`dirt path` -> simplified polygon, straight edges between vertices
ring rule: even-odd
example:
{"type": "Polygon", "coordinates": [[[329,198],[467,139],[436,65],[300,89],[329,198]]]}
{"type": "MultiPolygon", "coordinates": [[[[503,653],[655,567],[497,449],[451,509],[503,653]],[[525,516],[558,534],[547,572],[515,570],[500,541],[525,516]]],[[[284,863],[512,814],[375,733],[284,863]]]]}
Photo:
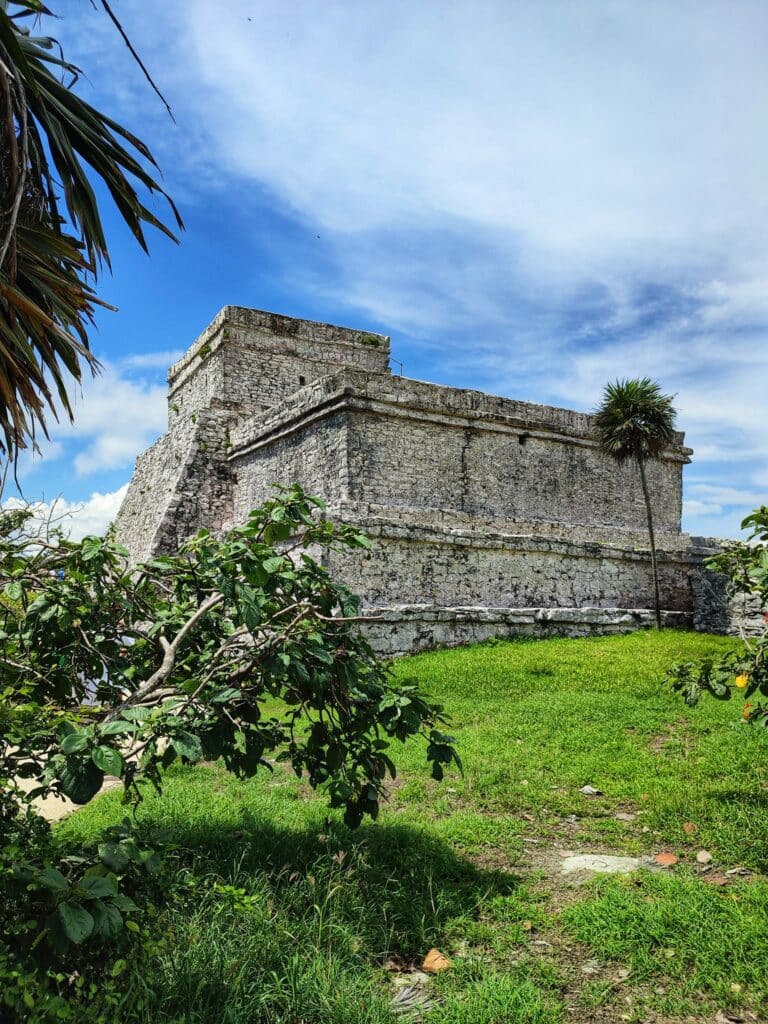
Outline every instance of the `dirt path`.
{"type": "MultiPolygon", "coordinates": [[[[63,796],[50,795],[43,798],[37,798],[32,802],[35,809],[49,822],[56,822],[78,809],[78,805],[63,796]]],[[[121,785],[120,780],[111,776],[107,776],[99,793],[104,793],[121,785]]],[[[39,784],[36,780],[24,779],[16,779],[19,788],[26,792],[36,788],[39,784]]]]}

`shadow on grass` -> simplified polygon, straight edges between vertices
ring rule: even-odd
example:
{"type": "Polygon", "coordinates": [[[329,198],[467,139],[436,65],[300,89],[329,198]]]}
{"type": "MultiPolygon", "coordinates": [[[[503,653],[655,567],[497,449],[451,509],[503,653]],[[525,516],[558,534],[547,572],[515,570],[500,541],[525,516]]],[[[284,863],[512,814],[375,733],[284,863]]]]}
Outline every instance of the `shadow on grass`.
{"type": "Polygon", "coordinates": [[[409,825],[387,823],[366,825],[353,832],[337,822],[291,827],[244,809],[228,822],[174,822],[171,830],[161,811],[146,808],[140,827],[149,841],[158,828],[172,833],[165,878],[181,879],[174,887],[159,879],[153,897],[159,910],[152,929],[165,934],[164,947],[148,962],[137,957],[121,980],[124,994],[118,1009],[121,1021],[215,1024],[389,1024],[394,1021],[388,977],[381,968],[389,957],[404,967],[418,963],[432,945],[449,950],[473,927],[480,927],[490,908],[506,910],[511,924],[530,915],[518,906],[525,899],[515,877],[503,872],[482,870],[457,855],[447,843],[409,825]]]}
{"type": "MultiPolygon", "coordinates": [[[[327,819],[321,830],[315,827],[292,828],[278,825],[243,808],[237,826],[222,829],[220,824],[208,827],[198,821],[187,826],[176,824],[172,831],[173,859],[200,878],[213,878],[245,889],[265,887],[291,916],[317,912],[332,898],[335,913],[353,927],[363,945],[378,959],[395,954],[405,960],[421,956],[430,945],[439,943],[448,924],[475,918],[487,902],[516,893],[520,879],[503,871],[482,869],[457,854],[449,844],[415,827],[390,823],[367,824],[354,831],[327,819]]],[[[150,814],[141,824],[150,836],[154,824],[150,814]]]]}
{"type": "MultiPolygon", "coordinates": [[[[751,792],[743,790],[730,789],[728,790],[717,790],[710,794],[711,799],[715,800],[720,803],[724,803],[732,806],[736,805],[747,809],[764,810],[768,809],[768,792],[751,792]]],[[[768,845],[766,850],[768,853],[768,845]]]]}

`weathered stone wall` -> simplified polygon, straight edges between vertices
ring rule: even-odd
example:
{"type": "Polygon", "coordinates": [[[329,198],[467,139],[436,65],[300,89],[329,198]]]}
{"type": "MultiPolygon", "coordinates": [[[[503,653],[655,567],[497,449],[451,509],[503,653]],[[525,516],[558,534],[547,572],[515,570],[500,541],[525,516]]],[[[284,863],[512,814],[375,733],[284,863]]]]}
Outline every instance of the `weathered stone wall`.
{"type": "MultiPolygon", "coordinates": [[[[399,410],[372,402],[373,408],[363,410],[351,420],[350,453],[351,496],[357,500],[398,505],[444,508],[486,516],[510,516],[522,521],[545,521],[640,530],[647,519],[637,472],[634,466],[618,467],[587,440],[565,437],[553,431],[522,431],[517,426],[475,417],[469,409],[464,415],[445,415],[437,403],[432,414],[419,410],[403,416],[399,410]]],[[[649,466],[649,481],[660,532],[679,532],[681,497],[679,459],[672,458],[649,466]]]]}
{"type": "Polygon", "coordinates": [[[727,577],[703,566],[704,559],[718,553],[727,542],[716,538],[691,538],[694,564],[691,574],[694,606],[694,628],[701,631],[739,636],[759,636],[765,628],[762,608],[756,595],[735,594],[730,591],[727,577]]]}
{"type": "Polygon", "coordinates": [[[227,416],[216,410],[201,410],[190,430],[171,430],[137,459],[134,475],[116,521],[117,539],[127,547],[136,561],[144,560],[159,552],[171,552],[202,526],[216,531],[232,521],[233,478],[227,455],[229,431],[227,416]]]}
{"type": "MultiPolygon", "coordinates": [[[[323,496],[396,508],[446,510],[490,521],[501,518],[527,523],[554,522],[568,529],[582,525],[596,535],[603,527],[646,535],[646,515],[638,473],[633,466],[620,467],[600,452],[591,437],[591,417],[403,379],[344,371],[302,389],[255,423],[244,423],[233,432],[231,458],[237,469],[236,515],[263,498],[269,483],[296,480],[311,490],[319,476],[328,482],[323,496]]],[[[663,539],[679,545],[681,501],[681,463],[687,461],[688,450],[679,445],[648,468],[657,531],[663,539]]]]}
{"type": "MultiPolygon", "coordinates": [[[[374,649],[387,656],[397,656],[442,647],[451,647],[499,638],[522,636],[557,636],[580,637],[598,634],[622,634],[654,626],[654,613],[647,609],[535,608],[494,608],[475,606],[451,608],[422,605],[404,606],[374,609],[364,628],[374,649]]],[[[687,617],[679,613],[663,612],[664,627],[677,627],[689,625],[687,617]]]]}
{"type": "MultiPolygon", "coordinates": [[[[201,526],[220,530],[239,522],[279,484],[298,483],[327,500],[329,517],[361,526],[372,537],[373,551],[334,553],[329,566],[359,592],[372,619],[367,629],[381,652],[390,653],[518,633],[624,631],[647,623],[652,590],[644,502],[635,468],[617,466],[594,445],[590,415],[390,376],[388,338],[227,306],[169,373],[169,433],[140,458],[117,524],[119,537],[137,558],[173,548],[201,526]]],[[[660,556],[662,601],[668,621],[724,631],[735,626],[735,610],[725,611],[719,582],[700,570],[703,551],[680,532],[682,466],[690,456],[680,433],[662,459],[649,467],[660,556]]]]}
{"type": "Polygon", "coordinates": [[[341,411],[304,423],[300,429],[275,436],[268,442],[231,456],[230,463],[235,474],[233,505],[233,523],[243,521],[250,510],[263,502],[272,492],[275,484],[286,486],[299,482],[308,493],[319,496],[330,502],[346,498],[348,491],[347,456],[347,414],[341,411]]]}
{"type": "Polygon", "coordinates": [[[183,420],[214,403],[230,409],[240,418],[257,415],[281,401],[304,385],[345,367],[357,368],[369,374],[389,372],[389,337],[300,320],[269,313],[229,306],[224,308],[183,357],[169,371],[169,422],[173,424],[175,417],[183,420]]]}
{"type": "MultiPolygon", "coordinates": [[[[202,526],[215,529],[233,521],[234,476],[227,458],[234,435],[246,428],[248,432],[269,407],[309,383],[349,365],[370,375],[388,372],[389,339],[384,336],[231,306],[224,308],[183,357],[169,371],[169,432],[138,459],[129,490],[116,521],[118,536],[138,560],[157,550],[171,550],[202,526]]],[[[309,478],[313,492],[326,493],[327,476],[307,462],[294,470],[309,478]]],[[[273,460],[274,469],[267,472],[263,496],[275,481],[292,482],[273,460]]]]}
{"type": "MultiPolygon", "coordinates": [[[[372,541],[373,551],[334,553],[328,562],[332,570],[355,587],[367,607],[376,608],[403,603],[404,596],[418,595],[418,602],[436,606],[540,607],[569,608],[585,606],[600,608],[636,608],[648,605],[652,582],[648,552],[614,548],[597,544],[571,543],[567,538],[553,539],[475,531],[458,534],[437,528],[414,530],[392,521],[370,520],[359,522],[372,541]]],[[[688,574],[690,563],[683,553],[658,553],[663,608],[692,616],[691,595],[688,574]]]]}

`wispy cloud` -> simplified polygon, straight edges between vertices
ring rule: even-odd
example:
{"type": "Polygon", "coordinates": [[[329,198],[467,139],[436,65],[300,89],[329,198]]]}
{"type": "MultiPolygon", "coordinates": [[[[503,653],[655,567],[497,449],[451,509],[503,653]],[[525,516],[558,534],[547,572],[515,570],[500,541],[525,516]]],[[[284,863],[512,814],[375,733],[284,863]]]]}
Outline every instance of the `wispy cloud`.
{"type": "Polygon", "coordinates": [[[130,369],[159,369],[163,370],[167,369],[183,355],[183,349],[174,349],[130,355],[121,361],[121,366],[130,369]]]}
{"type": "MultiPolygon", "coordinates": [[[[166,0],[148,25],[143,3],[126,0],[124,21],[150,63],[159,70],[181,128],[171,132],[139,79],[113,72],[129,59],[99,21],[98,38],[79,32],[72,44],[88,48],[95,82],[142,122],[176,189],[200,204],[224,189],[244,197],[256,189],[322,239],[323,261],[294,261],[286,270],[286,288],[390,329],[408,374],[590,409],[608,378],[641,373],[657,377],[672,393],[698,459],[688,472],[686,522],[693,531],[735,531],[747,505],[768,488],[768,248],[763,227],[768,219],[768,136],[761,130],[768,97],[763,41],[768,30],[768,8],[759,0],[727,5],[680,1],[511,4],[505,1],[361,4],[348,0],[293,9],[272,0],[255,7],[247,0],[212,6],[207,0],[166,0]],[[696,487],[731,489],[734,502],[695,491],[696,487]]],[[[152,426],[141,432],[119,414],[113,431],[97,398],[75,467],[82,473],[116,464],[160,424],[160,395],[144,391],[152,426]]],[[[138,408],[130,381],[117,374],[117,408],[138,408]]]]}
{"type": "Polygon", "coordinates": [[[80,449],[74,459],[74,466],[78,475],[85,476],[103,469],[111,470],[130,467],[138,452],[165,429],[167,418],[167,389],[163,385],[128,378],[117,368],[107,365],[102,373],[85,388],[81,400],[76,404],[74,424],[70,429],[70,435],[78,440],[80,449]]]}

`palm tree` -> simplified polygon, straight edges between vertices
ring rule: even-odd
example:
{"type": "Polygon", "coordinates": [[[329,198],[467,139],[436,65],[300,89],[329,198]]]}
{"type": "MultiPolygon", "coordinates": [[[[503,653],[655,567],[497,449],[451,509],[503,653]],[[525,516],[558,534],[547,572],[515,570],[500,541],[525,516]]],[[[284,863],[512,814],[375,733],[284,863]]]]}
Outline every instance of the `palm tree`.
{"type": "MultiPolygon", "coordinates": [[[[95,372],[99,365],[89,348],[88,333],[96,305],[105,306],[94,290],[99,271],[110,262],[97,201],[89,179],[100,178],[136,240],[146,250],[143,225],[150,224],[175,240],[173,233],[140,201],[137,186],[167,199],[177,228],[184,227],[173,203],[146,168],[157,167],[147,147],[126,129],[81,99],[71,88],[80,76],[79,69],[65,59],[55,39],[33,34],[42,16],[52,14],[41,0],[0,0],[0,321],[0,455],[14,462],[20,449],[35,443],[36,428],[47,435],[46,416],[62,410],[71,418],[70,388],[81,379],[85,367],[95,372]]],[[[100,2],[145,72],[106,0],[100,2]]]]}
{"type": "Polygon", "coordinates": [[[637,462],[647,515],[654,589],[654,605],[657,629],[661,629],[661,604],[652,510],[646,473],[647,461],[658,459],[666,448],[674,441],[676,411],[672,405],[673,397],[662,393],[659,384],[646,377],[641,379],[618,380],[605,386],[601,404],[594,414],[594,432],[601,449],[621,464],[633,459],[637,462]]]}

